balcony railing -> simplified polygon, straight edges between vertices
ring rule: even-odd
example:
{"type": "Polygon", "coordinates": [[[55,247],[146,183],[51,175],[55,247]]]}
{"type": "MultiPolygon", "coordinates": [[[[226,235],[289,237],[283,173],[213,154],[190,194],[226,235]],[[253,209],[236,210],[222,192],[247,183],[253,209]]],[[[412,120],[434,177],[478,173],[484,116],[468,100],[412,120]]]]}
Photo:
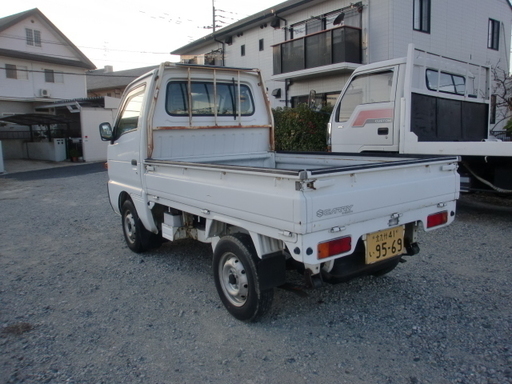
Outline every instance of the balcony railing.
{"type": "Polygon", "coordinates": [[[361,29],[345,26],[313,34],[292,40],[273,46],[273,59],[274,75],[343,62],[362,64],[361,29]]]}

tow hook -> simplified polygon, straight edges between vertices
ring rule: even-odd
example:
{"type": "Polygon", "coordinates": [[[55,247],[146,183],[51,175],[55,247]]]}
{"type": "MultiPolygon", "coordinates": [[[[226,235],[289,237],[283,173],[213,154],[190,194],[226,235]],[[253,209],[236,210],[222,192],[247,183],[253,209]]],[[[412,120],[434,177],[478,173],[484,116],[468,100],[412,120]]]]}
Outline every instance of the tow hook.
{"type": "Polygon", "coordinates": [[[323,285],[323,281],[321,275],[322,274],[317,274],[313,275],[313,273],[310,269],[306,269],[304,273],[305,281],[306,284],[308,288],[318,288],[322,286],[323,285]]]}

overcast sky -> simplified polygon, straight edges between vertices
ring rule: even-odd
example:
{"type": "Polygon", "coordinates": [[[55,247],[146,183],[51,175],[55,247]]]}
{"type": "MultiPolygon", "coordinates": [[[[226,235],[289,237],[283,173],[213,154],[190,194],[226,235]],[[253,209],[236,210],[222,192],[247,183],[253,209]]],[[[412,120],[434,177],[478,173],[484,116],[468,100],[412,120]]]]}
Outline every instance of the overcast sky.
{"type": "MultiPolygon", "coordinates": [[[[212,25],[212,0],[173,0],[169,1],[147,0],[142,1],[126,0],[90,0],[84,1],[54,0],[18,0],[3,2],[0,8],[0,18],[34,8],[38,8],[65,35],[100,69],[109,64],[118,70],[154,65],[164,61],[177,61],[179,58],[168,53],[202,36],[211,33],[211,29],[202,28],[212,25]]],[[[217,20],[230,23],[282,2],[284,0],[259,0],[255,1],[227,0],[215,0],[217,20]]]]}

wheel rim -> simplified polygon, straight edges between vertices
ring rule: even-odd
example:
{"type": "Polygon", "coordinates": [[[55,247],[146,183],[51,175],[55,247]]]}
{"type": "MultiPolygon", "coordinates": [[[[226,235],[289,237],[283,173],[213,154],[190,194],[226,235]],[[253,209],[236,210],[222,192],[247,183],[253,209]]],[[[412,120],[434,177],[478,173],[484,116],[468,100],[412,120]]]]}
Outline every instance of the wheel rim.
{"type": "Polygon", "coordinates": [[[124,222],[124,230],[127,238],[130,243],[134,243],[136,239],[136,233],[135,220],[133,215],[131,211],[127,211],[125,215],[124,222]]]}
{"type": "Polygon", "coordinates": [[[235,255],[231,253],[227,253],[222,256],[221,262],[219,264],[219,278],[221,286],[225,296],[234,306],[241,307],[246,303],[249,289],[248,279],[245,268],[239,258],[235,255]]]}

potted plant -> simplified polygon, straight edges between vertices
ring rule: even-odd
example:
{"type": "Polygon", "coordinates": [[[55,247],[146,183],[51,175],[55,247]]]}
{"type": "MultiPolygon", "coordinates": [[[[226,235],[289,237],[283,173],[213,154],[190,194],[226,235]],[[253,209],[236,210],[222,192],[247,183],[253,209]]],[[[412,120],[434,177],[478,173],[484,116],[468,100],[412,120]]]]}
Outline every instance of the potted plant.
{"type": "Polygon", "coordinates": [[[72,162],[77,162],[80,155],[80,154],[79,150],[75,148],[71,148],[69,151],[69,156],[72,162]]]}

